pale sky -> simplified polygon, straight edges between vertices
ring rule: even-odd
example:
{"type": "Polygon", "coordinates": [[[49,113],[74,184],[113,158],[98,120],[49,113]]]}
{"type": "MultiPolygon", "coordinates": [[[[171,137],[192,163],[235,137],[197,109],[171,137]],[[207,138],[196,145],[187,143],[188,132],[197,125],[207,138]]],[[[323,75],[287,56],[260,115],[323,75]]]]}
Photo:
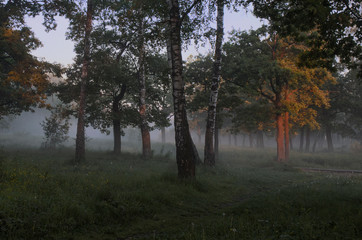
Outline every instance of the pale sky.
{"type": "MultiPolygon", "coordinates": [[[[49,62],[53,63],[54,62],[63,64],[65,66],[72,63],[75,55],[73,51],[74,45],[72,41],[66,39],[66,33],[68,25],[68,21],[61,17],[57,17],[56,20],[58,25],[56,31],[45,32],[45,28],[42,24],[42,17],[39,17],[33,18],[27,18],[27,24],[31,27],[34,32],[36,37],[43,43],[43,46],[34,51],[33,54],[39,58],[43,58],[49,62]]],[[[226,35],[224,39],[225,41],[227,38],[227,33],[234,29],[239,30],[243,30],[256,29],[262,25],[261,21],[254,17],[251,13],[247,13],[243,10],[231,13],[229,10],[225,10],[225,17],[224,22],[226,35]]],[[[197,55],[198,53],[194,46],[189,46],[187,51],[183,51],[183,58],[186,59],[190,55],[197,55]]],[[[210,49],[210,44],[206,44],[205,48],[200,47],[198,51],[201,53],[207,53],[210,49]]]]}

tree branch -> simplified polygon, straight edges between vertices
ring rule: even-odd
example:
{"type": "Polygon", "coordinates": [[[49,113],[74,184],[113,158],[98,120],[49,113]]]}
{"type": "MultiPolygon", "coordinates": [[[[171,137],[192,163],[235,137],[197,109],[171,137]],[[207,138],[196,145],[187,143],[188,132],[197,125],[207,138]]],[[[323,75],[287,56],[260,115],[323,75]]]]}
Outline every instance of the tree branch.
{"type": "Polygon", "coordinates": [[[182,15],[180,19],[180,23],[182,23],[185,18],[197,4],[201,2],[201,0],[194,0],[193,4],[187,9],[186,10],[182,15]]]}

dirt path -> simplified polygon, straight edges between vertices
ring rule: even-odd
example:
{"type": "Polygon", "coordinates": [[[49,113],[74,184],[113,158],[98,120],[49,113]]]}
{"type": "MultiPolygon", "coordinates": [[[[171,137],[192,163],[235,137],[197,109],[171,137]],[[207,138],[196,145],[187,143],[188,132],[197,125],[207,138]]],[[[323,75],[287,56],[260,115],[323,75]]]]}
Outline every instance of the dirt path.
{"type": "Polygon", "coordinates": [[[315,168],[297,167],[296,168],[301,170],[305,172],[324,172],[328,173],[345,174],[351,174],[362,175],[362,170],[358,170],[340,169],[331,169],[315,168]]]}

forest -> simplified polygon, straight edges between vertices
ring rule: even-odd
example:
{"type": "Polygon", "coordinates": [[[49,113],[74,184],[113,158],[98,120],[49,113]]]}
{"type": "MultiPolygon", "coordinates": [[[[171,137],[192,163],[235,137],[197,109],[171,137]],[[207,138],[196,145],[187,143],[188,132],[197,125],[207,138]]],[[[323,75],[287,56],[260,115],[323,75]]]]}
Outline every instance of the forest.
{"type": "Polygon", "coordinates": [[[147,0],[0,0],[0,238],[9,239],[362,239],[362,3],[352,0],[147,0]],[[26,22],[27,17],[41,17],[46,32],[56,31],[59,17],[66,19],[69,24],[66,38],[74,43],[74,62],[67,66],[36,57],[32,52],[43,45],[26,22]],[[263,21],[263,25],[255,29],[225,31],[225,15],[228,11],[243,15],[246,11],[263,21]],[[32,121],[25,114],[46,115],[37,125],[42,129],[41,138],[19,130],[32,121]],[[184,57],[183,53],[189,46],[210,46],[207,52],[184,57]],[[109,139],[90,137],[89,129],[113,137],[109,139]],[[26,116],[22,123],[15,121],[20,116],[26,116]],[[75,130],[75,138],[70,137],[71,128],[75,130]]]}

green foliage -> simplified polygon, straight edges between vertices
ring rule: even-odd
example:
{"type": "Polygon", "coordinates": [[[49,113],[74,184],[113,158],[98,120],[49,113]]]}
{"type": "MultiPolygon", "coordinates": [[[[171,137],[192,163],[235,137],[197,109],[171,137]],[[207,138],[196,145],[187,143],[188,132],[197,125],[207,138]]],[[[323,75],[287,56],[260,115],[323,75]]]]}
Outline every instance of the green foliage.
{"type": "Polygon", "coordinates": [[[317,0],[313,1],[295,0],[272,1],[258,0],[247,1],[252,3],[254,7],[254,13],[256,16],[268,19],[273,29],[283,36],[288,36],[292,35],[303,41],[311,48],[300,56],[306,66],[323,66],[335,69],[335,56],[339,56],[341,61],[348,64],[352,67],[361,66],[362,54],[361,5],[359,1],[349,1],[317,0]]]}
{"type": "Polygon", "coordinates": [[[69,120],[70,119],[67,108],[62,105],[58,105],[51,110],[51,114],[50,116],[45,118],[45,119],[40,125],[42,126],[45,136],[45,143],[44,141],[42,145],[44,148],[48,148],[52,149],[56,148],[57,145],[59,145],[64,142],[69,138],[67,135],[68,134],[70,125],[69,120]]]}
{"type": "Polygon", "coordinates": [[[35,106],[45,107],[46,94],[49,86],[48,78],[51,73],[60,77],[61,69],[59,65],[39,61],[35,57],[31,55],[31,51],[41,46],[41,42],[34,36],[34,34],[26,24],[24,20],[25,16],[35,16],[42,13],[44,20],[44,24],[47,30],[51,30],[55,28],[54,16],[60,14],[66,14],[67,11],[71,11],[73,4],[69,1],[48,1],[42,2],[21,0],[19,1],[0,1],[0,100],[0,119],[5,115],[14,114],[19,114],[23,111],[33,110],[35,106]]]}
{"type": "MultiPolygon", "coordinates": [[[[299,66],[298,56],[305,51],[306,47],[302,44],[290,38],[281,38],[275,33],[268,33],[266,26],[249,32],[234,32],[229,42],[226,43],[224,48],[225,54],[224,61],[223,76],[226,82],[240,88],[242,96],[244,96],[245,101],[240,104],[237,109],[246,106],[239,106],[246,103],[255,102],[261,104],[266,109],[272,109],[273,114],[282,114],[286,112],[290,112],[290,118],[297,124],[302,126],[307,124],[315,128],[319,124],[315,121],[316,111],[311,106],[328,107],[328,92],[322,88],[325,83],[333,83],[333,78],[329,72],[322,68],[307,68],[299,66]]],[[[268,123],[267,115],[259,114],[259,123],[268,123]]]]}

